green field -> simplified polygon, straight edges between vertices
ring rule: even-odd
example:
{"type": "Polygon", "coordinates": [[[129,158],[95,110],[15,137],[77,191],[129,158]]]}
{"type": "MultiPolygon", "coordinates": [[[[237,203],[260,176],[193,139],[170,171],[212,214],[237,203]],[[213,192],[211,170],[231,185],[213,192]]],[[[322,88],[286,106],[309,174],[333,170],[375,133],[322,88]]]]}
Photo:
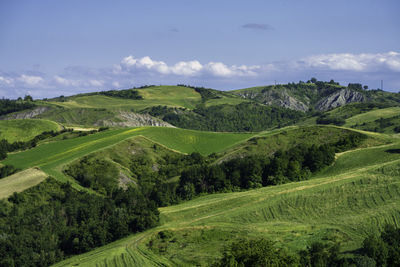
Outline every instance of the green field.
{"type": "Polygon", "coordinates": [[[349,127],[358,124],[366,123],[374,121],[381,118],[388,118],[400,115],[400,107],[389,107],[391,108],[387,108],[374,110],[354,116],[350,118],[346,119],[346,122],[344,126],[349,127]]]}
{"type": "Polygon", "coordinates": [[[62,128],[56,123],[48,120],[16,119],[18,120],[0,120],[0,140],[5,138],[8,142],[23,141],[27,141],[40,134],[45,131],[52,131],[50,130],[57,131],[62,128]]]}
{"type": "Polygon", "coordinates": [[[25,169],[33,167],[38,167],[48,174],[57,178],[62,181],[68,180],[77,185],[74,180],[62,174],[61,170],[64,165],[70,162],[93,152],[109,147],[129,138],[137,136],[143,136],[170,149],[183,153],[199,152],[204,155],[222,151],[253,136],[255,134],[241,133],[221,133],[194,131],[175,128],[153,127],[141,127],[137,128],[111,130],[91,135],[70,139],[47,143],[23,152],[9,154],[7,158],[1,163],[9,164],[21,169],[25,169]]]}
{"type": "Polygon", "coordinates": [[[35,168],[32,168],[25,170],[9,176],[0,180],[0,199],[6,198],[10,196],[15,192],[21,192],[40,183],[48,177],[48,175],[42,171],[35,168]]]}
{"type": "Polygon", "coordinates": [[[400,226],[400,160],[399,156],[400,142],[373,148],[358,149],[339,154],[336,163],[310,180],[235,193],[226,193],[207,195],[181,204],[160,209],[161,215],[161,222],[159,227],[131,236],[88,253],[76,256],[55,265],[56,266],[207,266],[221,256],[221,251],[226,245],[240,237],[265,237],[276,241],[278,246],[287,247],[293,252],[303,249],[313,241],[334,240],[341,242],[343,251],[348,253],[360,247],[363,239],[369,234],[382,229],[386,223],[400,226]],[[169,239],[163,240],[157,236],[160,231],[168,232],[169,239]]]}
{"type": "Polygon", "coordinates": [[[142,110],[148,107],[161,105],[165,106],[186,108],[193,109],[195,105],[201,102],[201,96],[194,89],[180,86],[156,86],[136,90],[144,98],[141,100],[126,99],[101,95],[95,95],[75,96],[71,97],[65,102],[47,102],[45,103],[53,104],[67,108],[91,108],[117,110],[119,109],[126,110],[130,110],[132,109],[136,111],[142,110]]]}

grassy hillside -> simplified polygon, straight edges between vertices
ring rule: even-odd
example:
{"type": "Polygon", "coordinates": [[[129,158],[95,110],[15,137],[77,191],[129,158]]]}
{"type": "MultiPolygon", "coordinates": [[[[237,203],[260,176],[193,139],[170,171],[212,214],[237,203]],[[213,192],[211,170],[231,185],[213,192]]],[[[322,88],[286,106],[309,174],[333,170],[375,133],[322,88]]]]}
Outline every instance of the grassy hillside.
{"type": "Polygon", "coordinates": [[[204,155],[222,151],[253,136],[253,134],[220,133],[193,131],[174,128],[150,127],[140,127],[131,129],[121,129],[106,131],[91,135],[44,144],[29,150],[17,153],[9,154],[7,158],[1,163],[9,164],[21,169],[30,168],[36,166],[48,174],[57,178],[62,181],[69,180],[75,184],[75,181],[62,174],[61,170],[64,165],[74,160],[96,151],[109,147],[129,138],[142,135],[155,142],[182,153],[198,152],[204,155]]]}
{"type": "Polygon", "coordinates": [[[0,199],[6,198],[10,196],[15,192],[21,192],[31,187],[36,185],[45,180],[48,175],[42,171],[35,168],[31,168],[26,170],[25,170],[9,176],[0,180],[0,199]]]}
{"type": "Polygon", "coordinates": [[[400,226],[400,161],[399,156],[400,144],[396,143],[379,147],[360,149],[339,154],[336,163],[311,180],[241,192],[207,195],[181,204],[160,209],[162,221],[159,227],[129,237],[88,253],[74,257],[55,266],[69,266],[73,265],[86,266],[126,266],[130,265],[143,266],[207,266],[222,255],[221,251],[225,246],[241,237],[264,237],[274,239],[279,246],[287,247],[292,251],[296,251],[315,241],[337,240],[342,244],[344,251],[350,252],[360,247],[363,239],[369,234],[379,230],[387,223],[400,226]]]}
{"type": "Polygon", "coordinates": [[[66,98],[66,102],[52,101],[47,103],[53,104],[67,108],[97,108],[110,109],[114,110],[119,109],[128,110],[132,109],[139,111],[150,106],[164,105],[174,107],[179,107],[192,109],[197,104],[201,102],[201,96],[194,89],[181,86],[156,86],[140,89],[136,89],[143,98],[140,100],[127,99],[102,95],[79,95],[66,98]]]}
{"type": "MultiPolygon", "coordinates": [[[[224,161],[233,158],[254,154],[270,156],[278,150],[287,150],[300,144],[311,145],[319,145],[333,143],[337,142],[342,139],[354,134],[354,131],[348,129],[331,126],[304,126],[300,127],[292,126],[272,131],[264,132],[246,141],[223,152],[219,161],[224,161]]],[[[384,144],[390,141],[381,136],[369,135],[367,139],[362,142],[361,146],[363,147],[384,144]]]]}
{"type": "Polygon", "coordinates": [[[351,117],[347,119],[346,118],[346,122],[344,126],[349,127],[359,124],[371,122],[381,118],[388,118],[400,115],[400,107],[389,107],[391,108],[387,108],[374,110],[351,117]]]}
{"type": "Polygon", "coordinates": [[[52,131],[50,130],[57,131],[62,128],[56,123],[48,120],[40,120],[22,119],[17,120],[0,120],[0,140],[5,139],[10,142],[19,141],[27,141],[40,134],[45,131],[52,131]]]}

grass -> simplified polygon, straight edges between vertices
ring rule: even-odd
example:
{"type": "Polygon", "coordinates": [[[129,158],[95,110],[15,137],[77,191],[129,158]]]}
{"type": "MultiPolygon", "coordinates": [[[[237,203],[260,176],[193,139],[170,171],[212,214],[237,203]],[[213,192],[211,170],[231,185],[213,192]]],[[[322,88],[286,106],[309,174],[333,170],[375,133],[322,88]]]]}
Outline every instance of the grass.
{"type": "Polygon", "coordinates": [[[151,266],[207,266],[222,255],[220,251],[233,240],[243,237],[262,237],[269,238],[293,252],[304,248],[313,241],[337,240],[342,244],[344,251],[348,253],[360,247],[363,239],[369,234],[382,229],[386,223],[400,226],[400,159],[396,153],[400,148],[400,142],[382,147],[360,149],[339,154],[336,163],[310,180],[242,192],[206,195],[178,205],[161,208],[161,222],[159,227],[134,235],[87,253],[73,257],[55,265],[60,266],[151,266]],[[159,231],[169,232],[171,238],[162,241],[157,235],[159,231]]]}
{"type": "Polygon", "coordinates": [[[387,108],[374,110],[354,116],[350,118],[346,119],[345,127],[349,127],[358,124],[366,123],[374,121],[381,118],[388,118],[400,115],[400,107],[389,107],[391,108],[387,108]]]}
{"type": "Polygon", "coordinates": [[[8,198],[10,196],[15,192],[21,192],[29,188],[38,184],[44,180],[49,176],[42,171],[34,168],[28,169],[9,176],[0,180],[0,199],[8,198]]]}
{"type": "Polygon", "coordinates": [[[10,153],[7,158],[1,163],[9,164],[21,169],[25,169],[33,167],[38,167],[48,174],[62,181],[70,181],[78,188],[80,188],[73,179],[62,174],[62,167],[71,162],[88,154],[107,148],[127,139],[137,136],[144,136],[152,141],[171,149],[183,153],[199,152],[204,155],[222,151],[253,136],[255,134],[218,133],[179,129],[177,128],[151,127],[138,127],[140,128],[122,129],[111,130],[81,137],[54,142],[46,143],[29,150],[16,153],[10,153]]]}
{"type": "Polygon", "coordinates": [[[186,108],[193,109],[195,105],[201,102],[201,98],[200,94],[190,88],[178,86],[155,86],[142,89],[138,89],[139,94],[144,98],[142,100],[122,99],[124,98],[110,97],[101,95],[79,96],[71,97],[67,102],[45,102],[47,103],[54,104],[68,109],[75,108],[92,108],[114,110],[132,110],[139,111],[149,107],[161,105],[165,106],[186,108]]]}
{"type": "Polygon", "coordinates": [[[27,141],[40,134],[45,131],[51,131],[49,130],[57,131],[61,129],[60,125],[54,122],[47,120],[19,119],[14,120],[0,120],[0,140],[5,138],[8,142],[23,141],[27,141]]]}

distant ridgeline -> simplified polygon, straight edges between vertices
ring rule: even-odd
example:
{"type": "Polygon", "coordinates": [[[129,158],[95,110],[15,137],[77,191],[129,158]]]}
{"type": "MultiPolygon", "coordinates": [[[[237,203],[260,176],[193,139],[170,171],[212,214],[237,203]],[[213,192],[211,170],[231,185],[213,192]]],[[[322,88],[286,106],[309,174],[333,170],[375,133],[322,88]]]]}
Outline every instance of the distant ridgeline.
{"type": "MultiPolygon", "coordinates": [[[[0,116],[10,118],[39,118],[51,120],[68,125],[124,127],[143,126],[174,126],[182,128],[208,131],[253,132],[282,127],[297,123],[302,120],[313,117],[313,124],[327,124],[344,125],[347,118],[376,109],[381,109],[389,107],[400,106],[400,94],[387,92],[380,90],[371,90],[359,83],[350,83],[346,86],[341,85],[333,80],[326,82],[313,78],[306,82],[271,85],[228,91],[221,91],[212,89],[181,84],[174,86],[159,86],[149,85],[121,90],[112,90],[80,94],[66,97],[62,96],[42,101],[34,101],[30,98],[17,100],[11,100],[3,99],[0,103],[0,116]],[[30,109],[37,106],[32,112],[24,114],[24,109],[30,109]],[[18,111],[18,114],[8,114],[18,111]],[[342,108],[342,112],[335,112],[342,108]]],[[[355,128],[367,130],[396,132],[395,126],[397,119],[366,124],[355,128]],[[394,127],[385,130],[389,124],[394,127]]]]}

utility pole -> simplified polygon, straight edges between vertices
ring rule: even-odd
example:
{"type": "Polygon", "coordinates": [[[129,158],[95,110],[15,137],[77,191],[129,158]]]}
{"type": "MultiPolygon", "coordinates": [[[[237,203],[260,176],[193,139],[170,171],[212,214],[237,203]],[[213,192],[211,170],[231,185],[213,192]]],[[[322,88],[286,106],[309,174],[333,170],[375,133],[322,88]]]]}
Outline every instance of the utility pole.
{"type": "Polygon", "coordinates": [[[383,90],[383,80],[381,80],[381,90],[383,90]]]}

